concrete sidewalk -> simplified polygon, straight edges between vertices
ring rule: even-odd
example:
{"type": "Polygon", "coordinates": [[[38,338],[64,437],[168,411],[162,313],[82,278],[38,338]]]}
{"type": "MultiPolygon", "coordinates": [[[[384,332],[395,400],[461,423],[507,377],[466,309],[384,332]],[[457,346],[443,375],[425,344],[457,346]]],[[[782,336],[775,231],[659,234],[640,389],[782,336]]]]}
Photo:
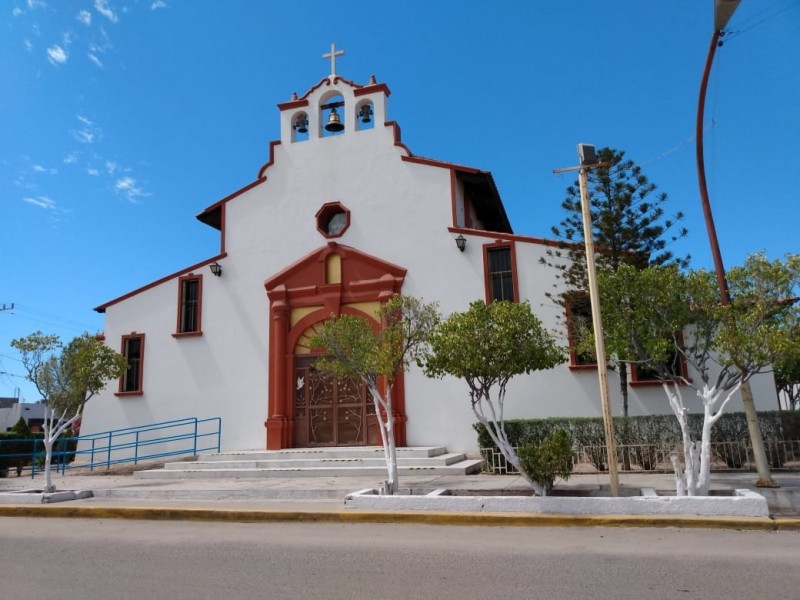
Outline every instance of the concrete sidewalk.
{"type": "MultiPolygon", "coordinates": [[[[55,475],[53,480],[58,490],[91,490],[94,497],[52,504],[34,504],[0,503],[0,516],[28,516],[207,520],[234,521],[416,522],[420,523],[545,526],[661,526],[745,528],[767,530],[800,528],[800,473],[780,473],[773,476],[781,487],[774,489],[755,488],[755,473],[712,473],[712,490],[753,489],[767,497],[773,519],[754,519],[687,517],[569,517],[557,515],[522,515],[479,513],[380,512],[344,509],[344,496],[359,489],[378,487],[381,483],[373,478],[316,477],[297,478],[149,480],[126,475],[78,474],[55,475]]],[[[441,487],[487,495],[527,490],[528,486],[519,476],[482,475],[401,477],[401,488],[418,495],[441,487]]],[[[666,492],[674,490],[673,475],[656,473],[631,474],[620,475],[621,495],[638,495],[640,488],[647,487],[666,492]]],[[[600,474],[580,474],[558,484],[556,489],[574,493],[608,489],[608,476],[600,474]]],[[[0,493],[41,488],[43,481],[38,474],[35,479],[13,476],[0,480],[0,493]]]]}

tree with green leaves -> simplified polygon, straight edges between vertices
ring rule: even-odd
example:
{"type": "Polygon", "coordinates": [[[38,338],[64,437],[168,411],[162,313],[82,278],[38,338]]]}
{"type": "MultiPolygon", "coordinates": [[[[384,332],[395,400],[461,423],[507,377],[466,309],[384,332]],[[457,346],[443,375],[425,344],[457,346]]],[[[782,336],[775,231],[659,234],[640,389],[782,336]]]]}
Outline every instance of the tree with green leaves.
{"type": "Polygon", "coordinates": [[[504,406],[507,383],[516,375],[552,368],[566,360],[564,352],[532,312],[528,302],[518,303],[499,301],[487,305],[482,301],[474,301],[466,312],[453,313],[439,326],[431,338],[431,353],[425,363],[425,373],[432,377],[454,376],[465,380],[469,388],[470,405],[476,418],[484,427],[500,451],[540,496],[547,491],[525,471],[505,431],[504,418],[504,406]]]}
{"type": "MultiPolygon", "coordinates": [[[[776,389],[778,395],[779,409],[781,408],[781,399],[785,400],[787,409],[800,410],[800,353],[784,355],[774,366],[774,374],[776,389]]],[[[800,328],[792,334],[798,339],[800,339],[800,328]]]]}
{"type": "Polygon", "coordinates": [[[784,357],[797,352],[800,340],[791,334],[800,322],[800,308],[791,300],[800,285],[800,255],[788,255],[785,261],[770,261],[762,254],[753,254],[742,266],[729,270],[728,277],[731,305],[723,305],[715,274],[702,270],[683,273],[675,266],[640,269],[627,265],[599,274],[599,284],[606,346],[624,360],[641,364],[656,372],[680,425],[683,443],[684,467],[673,457],[678,495],[707,495],[710,484],[711,450],[711,431],[731,399],[754,375],[767,371],[784,357]],[[700,440],[693,439],[687,423],[688,408],[684,400],[685,389],[693,390],[702,402],[704,418],[700,440]],[[692,369],[692,379],[674,361],[675,355],[692,369]]]}
{"type": "Polygon", "coordinates": [[[324,322],[310,340],[311,347],[323,349],[328,353],[315,361],[315,367],[321,371],[343,378],[360,378],[366,385],[373,399],[387,466],[387,493],[397,493],[399,486],[393,417],[392,390],[396,377],[412,365],[420,363],[426,355],[429,337],[440,321],[436,304],[427,304],[413,297],[396,294],[383,305],[379,312],[381,327],[376,331],[366,319],[352,315],[335,316],[324,322]]]}
{"type": "Polygon", "coordinates": [[[45,454],[44,474],[45,478],[44,492],[55,492],[51,474],[53,443],[80,418],[85,404],[110,381],[123,375],[127,366],[125,359],[86,332],[64,345],[56,335],[46,335],[39,331],[28,336],[14,340],[10,343],[20,354],[29,381],[33,383],[45,403],[45,416],[43,426],[45,454]]]}
{"type": "MultiPolygon", "coordinates": [[[[657,191],[657,186],[642,173],[640,166],[625,157],[624,151],[602,147],[598,152],[598,161],[609,165],[587,170],[587,189],[591,211],[592,232],[597,255],[596,262],[598,270],[616,270],[620,265],[627,264],[638,268],[676,264],[683,268],[688,266],[688,257],[678,258],[667,248],[671,243],[687,235],[687,230],[679,225],[684,216],[679,212],[670,218],[664,213],[668,194],[657,191]]],[[[549,260],[541,259],[559,270],[559,277],[566,286],[566,291],[555,298],[560,304],[582,303],[580,307],[571,306],[570,343],[574,344],[584,328],[591,328],[591,315],[587,300],[579,295],[588,289],[581,203],[579,186],[576,182],[565,190],[567,194],[561,205],[567,215],[558,226],[552,227],[551,231],[561,243],[559,247],[548,250],[549,260]]],[[[628,415],[627,363],[618,356],[611,356],[619,370],[623,417],[628,415]]]]}

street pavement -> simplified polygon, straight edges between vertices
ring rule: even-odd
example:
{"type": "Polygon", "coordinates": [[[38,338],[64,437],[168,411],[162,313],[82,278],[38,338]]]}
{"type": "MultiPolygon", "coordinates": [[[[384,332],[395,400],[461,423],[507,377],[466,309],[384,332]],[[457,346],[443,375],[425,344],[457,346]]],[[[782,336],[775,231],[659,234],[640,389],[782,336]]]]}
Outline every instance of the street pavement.
{"type": "MultiPolygon", "coordinates": [[[[348,493],[380,486],[376,478],[335,477],[158,479],[139,479],[129,475],[76,472],[54,475],[53,481],[58,490],[91,490],[92,498],[49,504],[30,504],[23,506],[11,500],[0,500],[0,516],[87,516],[154,519],[310,521],[349,522],[391,522],[395,517],[405,522],[421,522],[530,525],[539,524],[557,525],[562,524],[637,525],[637,520],[571,518],[555,515],[540,515],[521,520],[519,515],[450,514],[433,521],[430,514],[371,512],[344,508],[344,498],[348,493]]],[[[778,524],[787,529],[800,528],[800,473],[783,472],[772,475],[780,487],[776,489],[755,488],[756,474],[747,472],[712,473],[712,490],[751,489],[766,495],[773,519],[757,519],[749,526],[740,520],[716,519],[716,526],[722,527],[770,529],[778,524]]],[[[529,488],[521,477],[481,474],[468,476],[422,476],[401,478],[400,488],[419,495],[440,487],[485,495],[522,492],[529,488]]],[[[674,491],[674,475],[666,473],[622,473],[620,477],[620,495],[638,495],[641,488],[653,488],[662,492],[674,491]]],[[[575,474],[567,482],[558,482],[556,489],[566,493],[608,490],[608,476],[601,474],[575,474]]],[[[11,476],[0,480],[0,493],[41,489],[44,480],[38,473],[36,478],[11,476]]],[[[693,525],[692,518],[640,518],[641,525],[713,526],[712,520],[701,518],[693,525]]]]}

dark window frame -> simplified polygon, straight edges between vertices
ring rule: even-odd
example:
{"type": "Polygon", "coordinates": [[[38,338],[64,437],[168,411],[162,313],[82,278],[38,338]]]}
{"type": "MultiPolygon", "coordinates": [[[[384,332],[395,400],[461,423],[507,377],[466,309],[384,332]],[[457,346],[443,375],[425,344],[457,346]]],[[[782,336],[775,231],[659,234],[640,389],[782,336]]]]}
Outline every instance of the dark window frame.
{"type": "Polygon", "coordinates": [[[119,380],[119,387],[117,395],[143,395],[143,389],[144,354],[145,344],[145,335],[134,332],[130,334],[122,336],[121,347],[121,353],[128,363],[128,367],[125,372],[119,380]],[[138,341],[138,357],[133,357],[133,340],[138,341]]]}
{"type": "Polygon", "coordinates": [[[178,283],[178,299],[176,331],[172,337],[185,337],[202,335],[202,300],[203,296],[202,289],[202,274],[190,274],[179,278],[178,283]],[[191,288],[195,283],[195,298],[191,298],[191,288]],[[190,328],[193,323],[194,328],[190,328]]]}
{"type": "Polygon", "coordinates": [[[485,297],[487,305],[498,300],[508,300],[514,302],[519,302],[518,275],[516,264],[516,257],[515,246],[513,242],[498,241],[483,246],[484,262],[485,297]],[[508,251],[508,269],[492,269],[493,255],[498,256],[501,251],[508,251]],[[495,290],[495,283],[500,280],[500,297],[496,297],[495,290]],[[504,282],[505,277],[509,278],[504,282]]]}

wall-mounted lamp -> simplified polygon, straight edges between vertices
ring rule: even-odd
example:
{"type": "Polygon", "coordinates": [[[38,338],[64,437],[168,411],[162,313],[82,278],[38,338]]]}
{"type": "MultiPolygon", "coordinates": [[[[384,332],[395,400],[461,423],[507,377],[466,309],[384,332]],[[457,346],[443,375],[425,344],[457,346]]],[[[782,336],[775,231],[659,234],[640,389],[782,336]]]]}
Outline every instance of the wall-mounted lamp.
{"type": "Polygon", "coordinates": [[[222,268],[220,264],[216,262],[215,262],[209,265],[210,269],[213,275],[218,277],[221,276],[222,272],[222,268]]]}
{"type": "Polygon", "coordinates": [[[457,247],[459,251],[463,252],[465,251],[466,243],[466,239],[463,235],[459,234],[459,235],[455,240],[457,247]]]}

